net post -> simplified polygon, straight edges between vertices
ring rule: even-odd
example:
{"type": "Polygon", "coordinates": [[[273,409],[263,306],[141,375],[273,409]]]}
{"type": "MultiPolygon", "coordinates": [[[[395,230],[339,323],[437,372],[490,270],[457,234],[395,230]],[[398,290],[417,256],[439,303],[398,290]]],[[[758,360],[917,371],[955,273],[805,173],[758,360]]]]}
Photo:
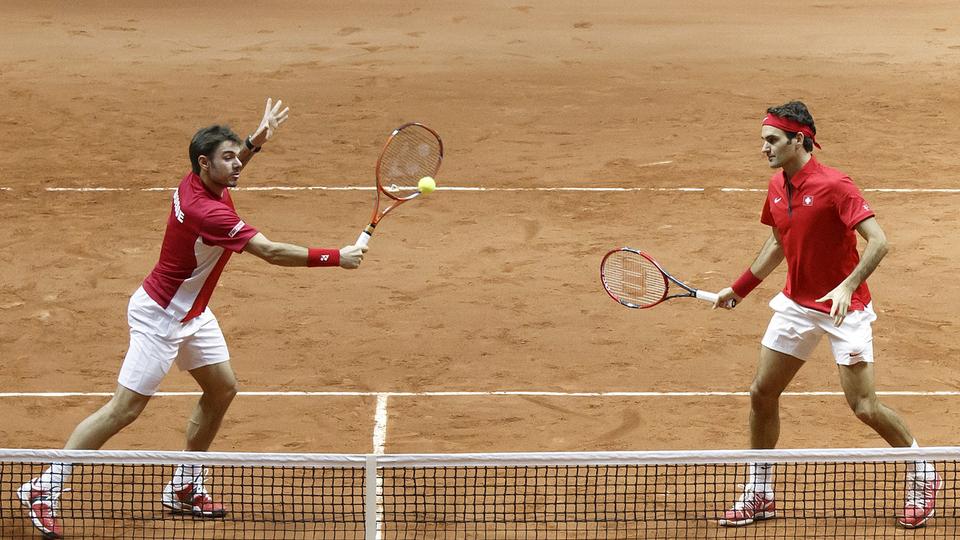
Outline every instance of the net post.
{"type": "Polygon", "coordinates": [[[365,493],[364,498],[365,520],[365,540],[378,540],[378,532],[377,515],[379,506],[377,500],[377,457],[374,453],[366,455],[365,474],[365,493]]]}

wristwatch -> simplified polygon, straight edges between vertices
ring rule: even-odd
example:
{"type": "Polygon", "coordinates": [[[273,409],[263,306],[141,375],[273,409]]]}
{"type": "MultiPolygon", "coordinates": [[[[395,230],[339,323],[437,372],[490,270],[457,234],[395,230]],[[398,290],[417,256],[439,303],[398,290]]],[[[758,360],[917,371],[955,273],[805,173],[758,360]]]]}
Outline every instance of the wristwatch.
{"type": "Polygon", "coordinates": [[[260,146],[254,146],[250,136],[247,136],[244,141],[245,147],[250,151],[254,153],[261,151],[262,147],[260,146]]]}

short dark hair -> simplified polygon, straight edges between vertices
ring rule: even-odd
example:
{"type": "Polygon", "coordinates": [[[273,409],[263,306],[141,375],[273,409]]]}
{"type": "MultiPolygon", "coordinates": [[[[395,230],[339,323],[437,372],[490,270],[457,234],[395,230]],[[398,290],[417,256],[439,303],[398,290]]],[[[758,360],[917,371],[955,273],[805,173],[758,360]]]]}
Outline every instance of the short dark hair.
{"type": "MultiPolygon", "coordinates": [[[[816,135],[816,129],[814,120],[807,107],[802,101],[792,101],[785,104],[768,108],[767,113],[798,122],[801,124],[809,126],[813,134],[816,135]]],[[[804,140],[804,149],[808,152],[812,152],[814,146],[812,138],[806,137],[804,140]]],[[[785,131],[789,139],[795,138],[798,132],[789,132],[785,131]]]]}
{"type": "Polygon", "coordinates": [[[195,174],[200,174],[201,169],[198,160],[201,155],[209,158],[224,141],[231,141],[240,145],[242,139],[226,125],[215,124],[207,127],[202,128],[196,132],[191,141],[189,147],[189,155],[192,169],[195,174]]]}

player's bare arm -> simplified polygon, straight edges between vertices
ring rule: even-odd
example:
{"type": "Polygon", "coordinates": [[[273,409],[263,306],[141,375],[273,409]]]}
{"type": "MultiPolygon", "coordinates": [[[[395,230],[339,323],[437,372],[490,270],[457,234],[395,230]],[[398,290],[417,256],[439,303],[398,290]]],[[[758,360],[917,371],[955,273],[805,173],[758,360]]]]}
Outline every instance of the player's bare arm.
{"type": "Polygon", "coordinates": [[[840,327],[850,307],[852,296],[858,287],[872,274],[888,251],[888,244],[884,232],[874,216],[864,220],[857,225],[856,230],[867,242],[859,263],[844,281],[824,296],[815,301],[820,302],[832,301],[830,314],[834,319],[834,324],[840,327]]]}
{"type": "MultiPolygon", "coordinates": [[[[771,228],[771,234],[761,248],[756,258],[750,267],[750,272],[761,281],[767,277],[777,267],[783,262],[784,256],[779,232],[775,228],[771,228]]],[[[718,292],[719,297],[715,306],[727,309],[732,309],[744,299],[736,294],[731,286],[718,292]]]]}
{"type": "Polygon", "coordinates": [[[263,117],[257,129],[245,140],[242,148],[238,156],[244,166],[253,156],[266,142],[270,140],[276,131],[289,117],[289,107],[282,107],[282,100],[278,100],[274,103],[272,98],[267,98],[265,107],[263,117]]]}
{"type": "MultiPolygon", "coordinates": [[[[272,241],[259,232],[248,242],[244,250],[274,265],[290,267],[309,266],[310,258],[310,249],[302,246],[286,243],[272,241]]],[[[367,249],[365,246],[348,245],[339,250],[339,266],[346,269],[354,269],[358,268],[367,249]]]]}

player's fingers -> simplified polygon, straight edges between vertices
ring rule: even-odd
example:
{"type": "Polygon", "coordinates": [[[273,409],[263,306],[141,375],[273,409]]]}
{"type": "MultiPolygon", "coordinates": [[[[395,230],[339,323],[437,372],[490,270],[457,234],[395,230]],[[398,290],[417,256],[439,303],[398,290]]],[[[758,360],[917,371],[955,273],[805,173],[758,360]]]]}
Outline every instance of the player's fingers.
{"type": "Polygon", "coordinates": [[[268,97],[266,102],[264,114],[269,114],[272,108],[272,98],[268,97]]]}

